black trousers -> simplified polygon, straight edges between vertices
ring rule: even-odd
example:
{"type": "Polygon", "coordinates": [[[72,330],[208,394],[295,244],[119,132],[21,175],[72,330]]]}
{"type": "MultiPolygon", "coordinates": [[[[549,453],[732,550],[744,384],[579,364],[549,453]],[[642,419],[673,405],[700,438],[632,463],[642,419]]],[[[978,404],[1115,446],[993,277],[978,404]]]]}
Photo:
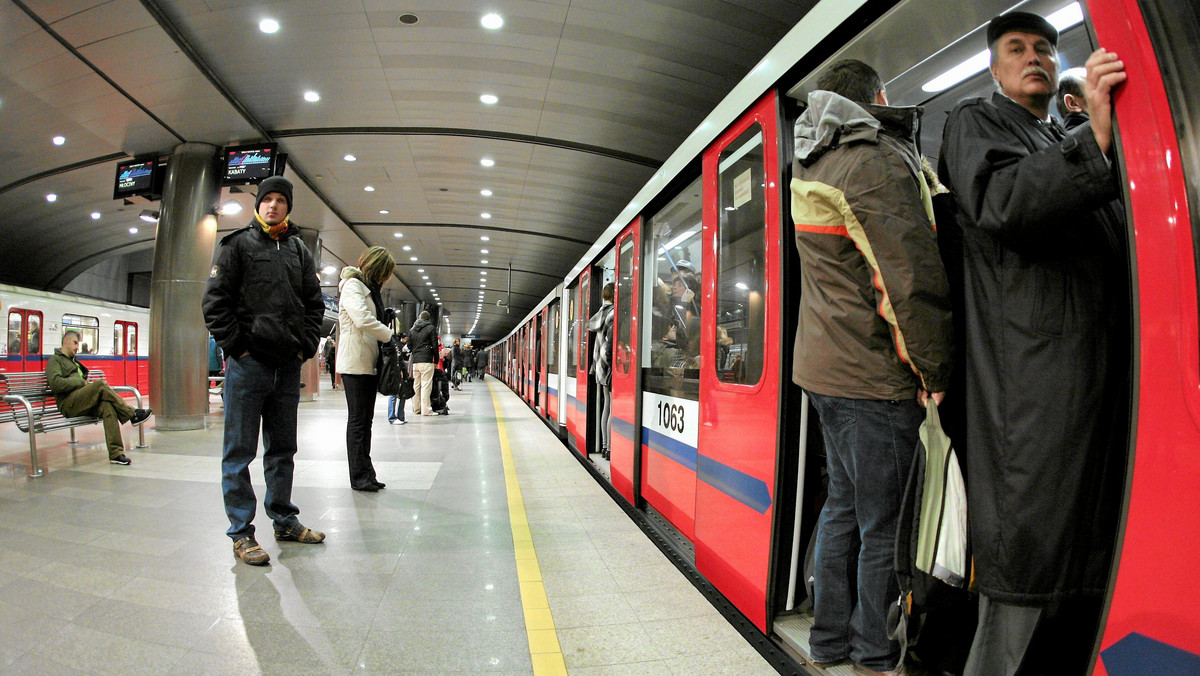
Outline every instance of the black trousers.
{"type": "Polygon", "coordinates": [[[348,410],[346,441],[349,475],[351,486],[357,488],[370,488],[377,479],[370,457],[371,447],[371,434],[378,377],[373,375],[342,374],[342,378],[348,410]]]}

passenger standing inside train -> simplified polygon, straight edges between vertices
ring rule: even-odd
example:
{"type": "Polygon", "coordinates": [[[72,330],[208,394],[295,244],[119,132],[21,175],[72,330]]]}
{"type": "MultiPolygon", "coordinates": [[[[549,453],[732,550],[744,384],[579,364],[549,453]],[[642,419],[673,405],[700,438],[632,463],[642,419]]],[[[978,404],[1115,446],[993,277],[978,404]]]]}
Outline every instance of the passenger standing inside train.
{"type": "Polygon", "coordinates": [[[601,454],[604,459],[609,459],[610,453],[611,380],[612,332],[614,321],[614,284],[610,282],[603,287],[601,292],[602,306],[589,320],[587,326],[588,330],[596,333],[592,364],[592,368],[601,398],[599,422],[600,428],[601,454]]]}
{"type": "Polygon", "coordinates": [[[899,669],[899,645],[887,636],[887,612],[899,595],[893,560],[898,515],[927,396],[940,403],[951,373],[952,332],[947,283],[938,251],[929,198],[914,140],[918,109],[889,107],[878,73],[858,60],[836,62],[821,76],[796,127],[796,158],[791,185],[791,209],[801,261],[801,306],[794,351],[793,380],[809,394],[821,421],[827,454],[829,494],[819,518],[815,555],[814,623],[810,639],[812,659],[825,664],[849,659],[863,667],[890,674],[899,669]]]}
{"type": "Polygon", "coordinates": [[[1055,104],[1061,118],[1064,129],[1070,131],[1088,121],[1089,117],[1086,98],[1084,91],[1084,84],[1086,76],[1086,68],[1074,68],[1062,73],[1055,95],[1055,104]]]}
{"type": "Polygon", "coordinates": [[[969,517],[977,583],[981,596],[978,625],[965,673],[988,676],[1021,673],[1083,674],[1089,662],[1111,560],[1124,456],[1124,379],[1128,370],[1128,308],[1122,306],[1127,277],[1119,261],[1122,235],[1106,215],[1119,193],[1108,154],[1112,148],[1111,91],[1126,79],[1122,62],[1101,48],[1088,58],[1085,92],[1092,119],[1068,134],[1048,115],[1057,80],[1056,30],[1041,16],[1013,11],[993,18],[986,28],[992,75],[1000,90],[989,98],[963,101],[952,111],[945,128],[939,175],[955,196],[964,244],[967,441],[965,457],[969,517]]]}
{"type": "Polygon", "coordinates": [[[271,559],[254,538],[256,501],[248,466],[256,456],[261,426],[263,441],[263,467],[266,481],[265,508],[273,522],[276,540],[313,544],[323,542],[325,534],[304,527],[298,520],[299,509],[291,501],[302,363],[316,354],[325,307],[312,255],[300,240],[297,227],[287,218],[293,206],[291,182],[275,175],[260,182],[253,220],[245,227],[220,240],[202,303],[206,326],[226,353],[224,448],[222,460],[222,490],[235,556],[251,565],[266,565],[271,559]]]}
{"type": "Polygon", "coordinates": [[[152,409],[133,408],[103,381],[88,382],[88,368],[77,361],[76,356],[80,343],[80,332],[69,330],[63,333],[61,348],[56,348],[45,369],[48,386],[55,395],[56,404],[65,417],[92,416],[101,417],[111,464],[130,465],[131,461],[126,454],[119,424],[127,422],[138,426],[152,414],[152,409]]]}
{"type": "Polygon", "coordinates": [[[391,340],[391,309],[383,306],[381,287],[395,268],[394,258],[384,247],[372,246],[360,255],[356,266],[346,266],[340,273],[338,322],[340,341],[337,348],[337,368],[342,377],[348,409],[346,432],[346,445],[350,483],[353,490],[374,492],[386,486],[377,477],[370,456],[372,426],[378,382],[376,367],[380,342],[391,340]]]}
{"type": "Polygon", "coordinates": [[[430,398],[431,398],[434,367],[438,357],[438,338],[435,327],[431,324],[431,314],[423,310],[409,332],[409,346],[412,356],[414,382],[414,414],[431,416],[436,415],[431,408],[430,398]]]}

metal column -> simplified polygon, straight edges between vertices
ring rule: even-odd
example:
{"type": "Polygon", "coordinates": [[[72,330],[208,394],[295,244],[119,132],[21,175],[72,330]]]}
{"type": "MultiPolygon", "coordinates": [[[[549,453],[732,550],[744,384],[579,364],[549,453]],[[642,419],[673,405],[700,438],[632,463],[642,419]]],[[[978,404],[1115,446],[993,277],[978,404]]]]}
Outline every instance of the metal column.
{"type": "Polygon", "coordinates": [[[201,303],[215,245],[217,224],[216,207],[220,192],[220,176],[216,163],[221,149],[205,143],[185,143],[176,148],[169,161],[156,237],[151,286],[149,375],[157,430],[162,431],[202,429],[208,405],[207,370],[208,333],[202,317],[201,303]]]}
{"type": "MultiPolygon", "coordinates": [[[[319,392],[320,372],[318,355],[314,355],[312,359],[305,361],[301,369],[301,377],[302,387],[300,395],[300,402],[313,401],[318,397],[319,392]]],[[[322,249],[318,230],[305,227],[299,227],[301,240],[311,253],[314,260],[315,268],[319,272],[322,266],[321,259],[322,249]]]]}

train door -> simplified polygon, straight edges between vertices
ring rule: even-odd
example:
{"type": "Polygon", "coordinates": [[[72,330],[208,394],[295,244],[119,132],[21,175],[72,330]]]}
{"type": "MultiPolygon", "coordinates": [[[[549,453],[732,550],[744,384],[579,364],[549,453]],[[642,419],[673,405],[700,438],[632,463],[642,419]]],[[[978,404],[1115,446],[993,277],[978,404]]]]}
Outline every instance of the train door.
{"type": "Polygon", "coordinates": [[[642,220],[639,216],[616,239],[616,267],[611,374],[612,385],[609,424],[610,475],[613,486],[631,503],[635,503],[636,469],[640,446],[636,432],[639,426],[637,399],[638,388],[637,331],[638,313],[636,300],[637,294],[642,220]]]}
{"type": "Polygon", "coordinates": [[[695,544],[697,570],[715,585],[761,630],[767,632],[766,604],[780,419],[781,353],[786,347],[781,334],[781,253],[778,116],[775,92],[764,97],[705,152],[702,160],[705,184],[703,267],[705,274],[701,315],[699,451],[697,461],[695,544]]]}
{"type": "Polygon", "coordinates": [[[6,372],[34,372],[44,370],[42,344],[43,314],[39,311],[12,308],[8,313],[8,324],[6,340],[7,348],[7,357],[0,369],[6,372]]]}
{"type": "Polygon", "coordinates": [[[559,301],[553,301],[547,306],[546,311],[544,363],[544,396],[545,418],[555,423],[555,430],[558,431],[561,418],[559,407],[560,389],[561,391],[559,356],[559,323],[560,305],[559,301]]]}
{"type": "Polygon", "coordinates": [[[545,361],[544,357],[547,308],[543,308],[531,323],[534,338],[531,342],[532,354],[531,364],[532,368],[533,387],[531,389],[534,410],[542,417],[546,417],[545,402],[545,379],[544,375],[545,361]]]}
{"type": "Polygon", "coordinates": [[[579,335],[581,324],[579,317],[579,295],[582,281],[577,280],[576,283],[567,288],[564,297],[566,302],[567,310],[564,320],[566,324],[566,359],[563,368],[564,374],[562,395],[565,406],[565,420],[568,445],[576,451],[581,453],[586,447],[581,443],[582,433],[580,425],[578,390],[579,335]]]}
{"type": "Polygon", "coordinates": [[[586,457],[590,451],[589,446],[593,439],[590,411],[591,389],[589,374],[591,355],[589,338],[590,334],[586,327],[586,323],[591,314],[591,270],[590,266],[581,271],[577,302],[578,324],[576,348],[577,352],[577,363],[576,376],[577,380],[576,407],[578,417],[576,425],[576,445],[578,452],[586,457]]]}
{"type": "Polygon", "coordinates": [[[114,353],[117,358],[113,373],[106,374],[111,381],[121,385],[135,386],[141,389],[138,376],[139,364],[137,349],[138,333],[137,323],[119,320],[114,323],[114,353]]]}

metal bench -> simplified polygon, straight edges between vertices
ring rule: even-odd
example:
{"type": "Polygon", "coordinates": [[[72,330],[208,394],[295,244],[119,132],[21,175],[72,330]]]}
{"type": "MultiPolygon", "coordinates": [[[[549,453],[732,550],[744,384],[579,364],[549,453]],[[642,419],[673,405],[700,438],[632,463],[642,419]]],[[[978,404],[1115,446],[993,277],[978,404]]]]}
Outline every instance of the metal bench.
{"type": "MultiPolygon", "coordinates": [[[[38,462],[36,434],[62,429],[70,429],[70,444],[76,444],[74,428],[101,422],[101,418],[93,416],[67,417],[58,409],[54,395],[50,389],[44,372],[25,373],[0,373],[0,423],[13,422],[23,432],[28,433],[31,460],[28,477],[41,477],[44,473],[38,462]]],[[[136,408],[142,408],[142,395],[136,388],[128,386],[118,386],[111,389],[121,394],[132,394],[136,400],[136,408]]],[[[88,374],[88,382],[105,381],[104,373],[98,369],[91,369],[88,374]]],[[[143,423],[136,426],[138,430],[138,448],[146,448],[143,423]]]]}

